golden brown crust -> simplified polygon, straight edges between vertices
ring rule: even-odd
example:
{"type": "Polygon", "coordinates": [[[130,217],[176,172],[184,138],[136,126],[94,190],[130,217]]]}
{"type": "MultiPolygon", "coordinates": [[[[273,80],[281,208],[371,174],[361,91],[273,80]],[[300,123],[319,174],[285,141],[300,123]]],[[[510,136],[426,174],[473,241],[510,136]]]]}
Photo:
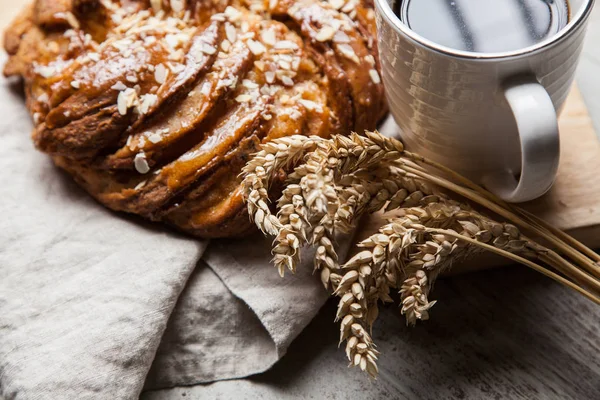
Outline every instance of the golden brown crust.
{"type": "Polygon", "coordinates": [[[5,48],[11,57],[4,68],[5,75],[18,75],[24,79],[28,105],[36,125],[32,138],[39,149],[50,154],[57,165],[70,173],[76,181],[101,203],[114,210],[138,214],[146,218],[165,222],[198,237],[231,237],[245,234],[252,229],[242,200],[239,172],[263,141],[295,134],[327,136],[352,130],[373,129],[385,112],[383,89],[380,81],[372,6],[368,0],[328,1],[312,0],[173,0],[37,0],[12,23],[5,35],[5,48]]]}

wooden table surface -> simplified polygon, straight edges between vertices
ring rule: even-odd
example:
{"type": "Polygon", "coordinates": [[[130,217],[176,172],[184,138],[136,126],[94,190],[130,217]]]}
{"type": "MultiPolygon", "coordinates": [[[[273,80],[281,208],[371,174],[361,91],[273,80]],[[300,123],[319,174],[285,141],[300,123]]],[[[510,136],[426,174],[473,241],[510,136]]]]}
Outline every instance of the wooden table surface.
{"type": "MultiPolygon", "coordinates": [[[[437,283],[432,297],[439,300],[431,312],[431,320],[414,328],[407,328],[396,306],[384,307],[375,328],[374,337],[382,353],[379,379],[372,383],[357,371],[347,369],[343,351],[337,348],[337,326],[332,320],[335,310],[334,302],[328,303],[317,317],[292,345],[285,357],[269,372],[252,378],[144,393],[143,400],[206,399],[218,398],[227,399],[281,399],[290,398],[323,399],[589,399],[600,398],[600,308],[572,292],[537,274],[522,267],[515,266],[506,268],[469,274],[445,279],[437,283]]],[[[596,7],[578,74],[578,83],[597,131],[600,132],[600,10],[596,7]]],[[[0,26],[4,26],[24,4],[18,1],[0,0],[0,26]]],[[[598,170],[585,172],[593,179],[598,170]]]]}

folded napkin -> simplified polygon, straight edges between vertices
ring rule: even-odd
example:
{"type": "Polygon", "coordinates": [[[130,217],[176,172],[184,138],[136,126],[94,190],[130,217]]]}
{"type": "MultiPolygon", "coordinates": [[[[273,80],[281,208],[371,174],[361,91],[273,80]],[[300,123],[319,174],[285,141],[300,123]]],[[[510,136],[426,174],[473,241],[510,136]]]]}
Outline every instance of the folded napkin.
{"type": "Polygon", "coordinates": [[[95,202],[52,164],[48,157],[34,150],[30,137],[32,126],[18,87],[4,79],[0,79],[0,104],[4,110],[0,125],[0,312],[0,399],[136,399],[144,387],[153,389],[248,376],[266,370],[282,357],[290,343],[313,318],[327,298],[317,276],[313,276],[309,256],[298,274],[281,279],[269,262],[270,239],[259,236],[243,240],[205,242],[178,234],[158,225],[108,211],[95,202]]]}

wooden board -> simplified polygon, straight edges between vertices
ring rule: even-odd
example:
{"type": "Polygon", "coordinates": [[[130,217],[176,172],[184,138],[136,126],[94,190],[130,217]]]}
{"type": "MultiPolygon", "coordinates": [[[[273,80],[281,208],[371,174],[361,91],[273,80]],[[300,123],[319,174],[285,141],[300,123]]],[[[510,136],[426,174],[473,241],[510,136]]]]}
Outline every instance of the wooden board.
{"type": "MultiPolygon", "coordinates": [[[[593,249],[600,248],[600,180],[597,176],[600,170],[600,144],[587,109],[578,88],[574,87],[566,103],[559,121],[561,140],[561,158],[557,180],[549,193],[539,199],[522,205],[522,207],[542,218],[552,225],[569,233],[593,249]]],[[[511,262],[499,257],[485,254],[454,267],[453,272],[463,272],[510,264],[511,262]]],[[[375,232],[389,218],[384,214],[377,214],[364,221],[356,240],[363,238],[375,232]]]]}

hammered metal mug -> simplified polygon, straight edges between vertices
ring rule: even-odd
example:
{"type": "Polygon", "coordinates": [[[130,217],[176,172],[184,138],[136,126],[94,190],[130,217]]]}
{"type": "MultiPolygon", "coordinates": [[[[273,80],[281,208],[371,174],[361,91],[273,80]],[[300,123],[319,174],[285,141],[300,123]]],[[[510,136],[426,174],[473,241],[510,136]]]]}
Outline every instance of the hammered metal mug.
{"type": "Polygon", "coordinates": [[[552,185],[557,173],[560,147],[557,117],[571,88],[582,47],[588,19],[595,0],[569,0],[571,15],[569,23],[554,36],[533,46],[514,51],[498,53],[480,53],[460,51],[440,45],[421,36],[402,23],[392,10],[392,0],[375,0],[377,15],[378,39],[383,79],[391,112],[401,131],[401,136],[407,148],[439,162],[483,184],[491,191],[506,201],[519,202],[531,200],[545,194],[552,185]]]}

